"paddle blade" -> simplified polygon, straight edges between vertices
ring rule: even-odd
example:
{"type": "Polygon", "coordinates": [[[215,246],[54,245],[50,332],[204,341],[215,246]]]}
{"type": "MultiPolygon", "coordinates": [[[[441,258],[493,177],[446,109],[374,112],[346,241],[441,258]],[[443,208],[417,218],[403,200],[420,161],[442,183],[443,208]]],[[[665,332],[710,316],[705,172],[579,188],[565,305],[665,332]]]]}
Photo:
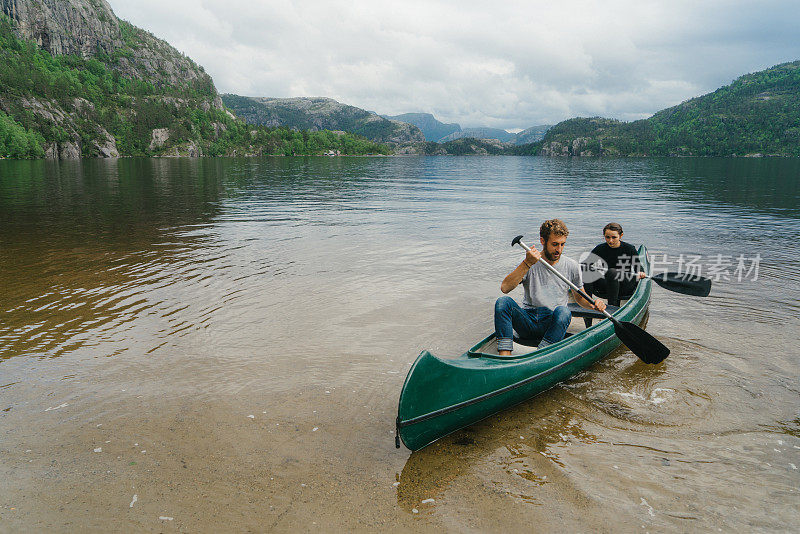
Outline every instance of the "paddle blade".
{"type": "Polygon", "coordinates": [[[669,290],[680,293],[694,296],[705,297],[709,295],[711,289],[712,281],[708,278],[686,274],[674,273],[659,273],[651,277],[657,284],[669,290]]]}
{"type": "Polygon", "coordinates": [[[656,364],[661,362],[670,354],[670,350],[654,337],[638,326],[630,322],[616,320],[612,318],[616,334],[625,346],[644,362],[650,364],[656,364]]]}

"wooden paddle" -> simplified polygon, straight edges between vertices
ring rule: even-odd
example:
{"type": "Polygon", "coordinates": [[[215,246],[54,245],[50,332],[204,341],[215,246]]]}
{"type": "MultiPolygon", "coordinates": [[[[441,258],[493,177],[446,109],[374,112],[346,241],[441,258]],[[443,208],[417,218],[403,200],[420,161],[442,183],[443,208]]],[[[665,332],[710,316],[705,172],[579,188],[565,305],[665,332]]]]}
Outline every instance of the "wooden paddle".
{"type": "MultiPolygon", "coordinates": [[[[625,346],[644,362],[650,364],[657,364],[664,360],[669,354],[670,350],[654,337],[638,326],[630,322],[618,320],[603,309],[602,313],[613,323],[615,332],[617,336],[625,346]]],[[[571,289],[579,294],[585,299],[594,304],[595,300],[590,297],[547,262],[543,259],[539,261],[551,272],[567,284],[571,289]]],[[[512,247],[518,244],[527,251],[532,250],[520,239],[524,236],[518,235],[512,241],[512,247]]]]}

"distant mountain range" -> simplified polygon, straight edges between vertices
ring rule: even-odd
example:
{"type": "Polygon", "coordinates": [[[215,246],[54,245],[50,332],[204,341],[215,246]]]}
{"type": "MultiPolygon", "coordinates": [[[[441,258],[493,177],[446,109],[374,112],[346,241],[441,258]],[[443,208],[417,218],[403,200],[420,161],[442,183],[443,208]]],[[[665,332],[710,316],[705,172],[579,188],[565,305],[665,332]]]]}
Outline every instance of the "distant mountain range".
{"type": "Polygon", "coordinates": [[[386,118],[410,123],[418,127],[424,134],[426,141],[440,143],[445,143],[458,139],[467,138],[488,140],[493,139],[505,143],[520,145],[540,141],[543,137],[545,132],[549,129],[551,125],[534,126],[516,134],[500,129],[486,127],[468,128],[462,129],[458,123],[448,124],[439,121],[430,113],[407,113],[402,115],[386,116],[386,118]]]}
{"type": "Polygon", "coordinates": [[[499,154],[563,156],[800,156],[800,60],[739,77],[731,84],[659,112],[649,118],[628,123],[600,117],[568,119],[552,127],[535,126],[516,134],[494,128],[462,128],[457,124],[444,124],[428,113],[411,113],[387,117],[327,98],[271,98],[218,95],[213,80],[202,68],[163,40],[116,17],[106,0],[0,0],[0,139],[0,158],[53,158],[144,156],[228,156],[354,154],[499,154]]]}
{"type": "Polygon", "coordinates": [[[272,127],[282,126],[300,130],[325,130],[344,131],[360,135],[377,142],[386,142],[397,144],[424,142],[425,138],[419,128],[411,124],[385,118],[371,112],[324,97],[311,98],[305,97],[287,98],[250,97],[231,94],[222,94],[222,102],[240,118],[251,124],[272,127]]]}
{"type": "Polygon", "coordinates": [[[460,125],[455,123],[449,124],[443,123],[437,120],[432,114],[426,113],[406,113],[401,115],[389,116],[384,116],[385,118],[408,123],[417,126],[423,133],[426,141],[440,142],[441,139],[453,133],[462,131],[460,125]]]}
{"type": "Polygon", "coordinates": [[[397,145],[403,145],[425,141],[443,143],[463,138],[497,140],[503,143],[520,145],[540,141],[549,126],[535,126],[517,134],[510,133],[505,130],[487,127],[462,129],[459,124],[441,123],[430,113],[409,113],[393,116],[381,115],[327,98],[319,97],[279,98],[242,96],[231,94],[222,94],[222,102],[240,118],[251,124],[273,127],[281,126],[303,130],[341,130],[361,135],[375,142],[387,142],[397,145]]]}

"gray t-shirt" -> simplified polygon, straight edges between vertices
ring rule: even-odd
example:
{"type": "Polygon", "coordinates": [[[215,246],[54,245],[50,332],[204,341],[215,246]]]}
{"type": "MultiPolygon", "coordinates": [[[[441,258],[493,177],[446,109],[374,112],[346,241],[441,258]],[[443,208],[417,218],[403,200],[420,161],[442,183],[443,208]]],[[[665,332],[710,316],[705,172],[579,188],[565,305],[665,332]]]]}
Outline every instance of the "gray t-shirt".
{"type": "MultiPolygon", "coordinates": [[[[553,310],[558,306],[563,306],[567,305],[570,288],[567,284],[541,264],[546,260],[542,259],[529,269],[523,278],[522,282],[524,289],[523,308],[529,309],[539,307],[546,307],[553,310]]],[[[576,261],[563,255],[553,267],[579,288],[583,288],[580,264],[576,261]]]]}

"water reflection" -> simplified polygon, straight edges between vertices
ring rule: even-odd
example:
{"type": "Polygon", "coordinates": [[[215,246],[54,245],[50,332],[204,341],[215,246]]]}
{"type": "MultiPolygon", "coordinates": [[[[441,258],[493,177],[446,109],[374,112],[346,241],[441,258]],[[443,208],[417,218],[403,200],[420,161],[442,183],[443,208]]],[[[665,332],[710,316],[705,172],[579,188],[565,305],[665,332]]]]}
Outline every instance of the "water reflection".
{"type": "Polygon", "coordinates": [[[157,292],[178,282],[196,280],[198,264],[214,254],[214,246],[202,238],[182,231],[181,227],[207,225],[216,214],[221,189],[217,169],[209,169],[201,161],[113,160],[65,162],[7,162],[0,183],[0,247],[0,279],[3,285],[0,306],[4,319],[0,332],[0,359],[21,355],[57,357],[85,346],[106,343],[106,356],[128,350],[123,333],[139,319],[154,314],[171,333],[177,333],[176,325],[168,326],[179,307],[153,297],[157,292]]]}
{"type": "Polygon", "coordinates": [[[695,200],[700,206],[715,207],[735,207],[781,217],[800,218],[800,184],[797,179],[800,175],[800,159],[755,158],[751,159],[707,158],[684,158],[680,159],[642,160],[641,176],[660,183],[665,193],[671,198],[681,201],[695,200]]]}
{"type": "Polygon", "coordinates": [[[541,504],[536,490],[554,479],[555,473],[564,468],[557,445],[573,442],[592,444],[601,441],[597,435],[584,430],[581,415],[555,401],[551,393],[546,393],[536,398],[537,406],[525,405],[505,412],[500,416],[472,426],[436,442],[430,446],[411,454],[400,475],[397,496],[399,505],[408,512],[415,508],[422,509],[421,503],[427,499],[440,500],[456,478],[479,476],[485,465],[492,465],[491,483],[497,491],[509,492],[529,504],[541,504]],[[503,480],[498,478],[498,467],[504,474],[503,480]],[[538,423],[530,424],[531,419],[535,419],[538,423]]]}
{"type": "MultiPolygon", "coordinates": [[[[468,158],[295,158],[49,162],[0,162],[0,394],[3,419],[37,425],[47,407],[70,406],[49,413],[60,429],[32,426],[28,435],[55,454],[82,441],[72,438],[112,418],[122,434],[134,438],[140,430],[131,414],[175,398],[192,412],[182,435],[191,436],[220,421],[194,408],[201,405],[249,423],[270,416],[270,405],[291,407],[310,390],[320,393],[300,406],[312,418],[302,438],[293,430],[282,437],[306,477],[321,464],[342,489],[327,496],[333,509],[351,507],[353,493],[370,493],[362,502],[374,502],[374,486],[364,486],[363,472],[372,474],[386,493],[387,458],[401,469],[403,452],[387,451],[401,378],[421,349],[459,354],[489,328],[499,280],[520,258],[508,245],[512,235],[535,233],[544,217],[561,216],[572,230],[567,253],[573,257],[599,242],[602,225],[618,219],[632,243],[646,243],[651,252],[725,254],[760,252],[763,259],[759,281],[715,283],[711,298],[697,299],[654,289],[650,331],[669,346],[673,354],[657,369],[638,364],[632,355],[620,351],[555,390],[411,455],[399,476],[398,502],[403,510],[433,511],[450,498],[450,518],[472,505],[491,500],[486,521],[501,521],[516,502],[522,512],[540,508],[553,517],[599,518],[596,531],[614,524],[636,530],[662,508],[677,517],[698,512],[674,509],[688,490],[692,502],[713,502],[713,518],[702,527],[738,527],[753,518],[774,531],[791,523],[790,489],[796,487],[797,413],[799,274],[791,267],[797,254],[798,176],[796,160],[574,160],[472,157],[468,158]],[[763,503],[762,483],[783,496],[779,513],[752,503],[763,503]],[[752,504],[730,516],[730,487],[752,504]],[[352,451],[341,457],[315,440],[335,434],[336,450],[352,451]],[[634,519],[619,524],[618,513],[634,519]]],[[[97,455],[86,445],[87,456],[63,471],[65,487],[106,486],[95,474],[97,455]]],[[[155,488],[175,481],[193,486],[182,467],[172,470],[166,464],[148,473],[155,488]]],[[[262,431],[225,426],[231,451],[246,432],[256,452],[262,431]]],[[[12,430],[7,448],[19,453],[33,447],[12,430]]],[[[41,490],[36,476],[18,495],[41,490]]],[[[687,530],[678,518],[661,529],[687,530]]],[[[307,479],[286,477],[291,487],[301,488],[307,479]]],[[[482,530],[465,522],[451,530],[482,530]]],[[[163,432],[165,444],[175,439],[171,427],[163,432]]],[[[242,493],[254,504],[264,494],[242,493]]]]}

